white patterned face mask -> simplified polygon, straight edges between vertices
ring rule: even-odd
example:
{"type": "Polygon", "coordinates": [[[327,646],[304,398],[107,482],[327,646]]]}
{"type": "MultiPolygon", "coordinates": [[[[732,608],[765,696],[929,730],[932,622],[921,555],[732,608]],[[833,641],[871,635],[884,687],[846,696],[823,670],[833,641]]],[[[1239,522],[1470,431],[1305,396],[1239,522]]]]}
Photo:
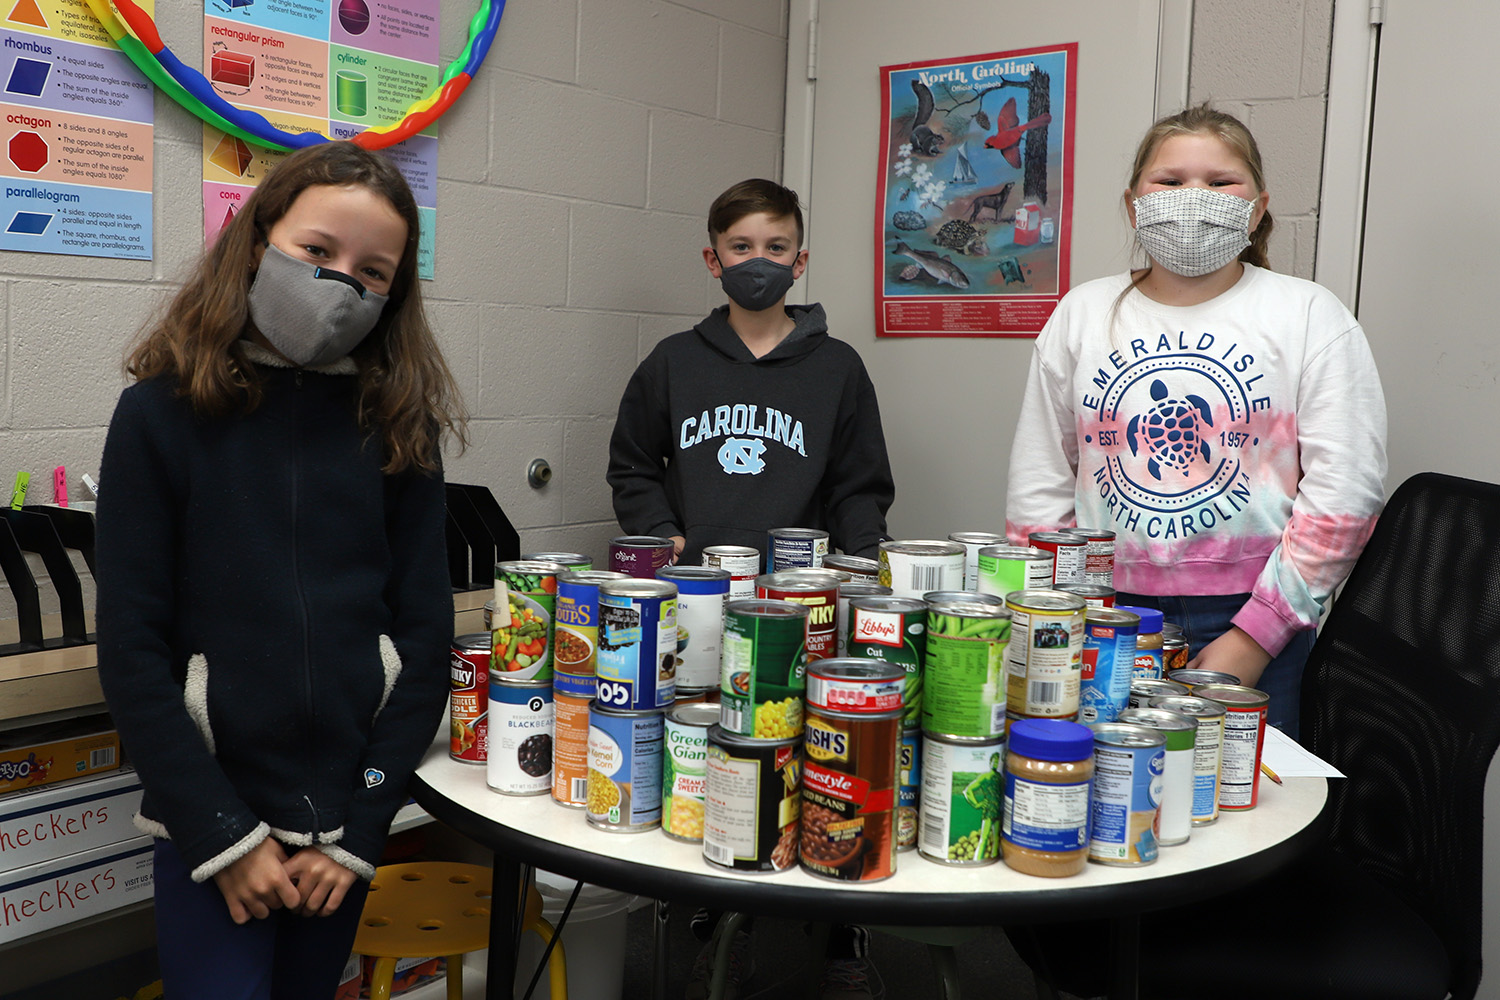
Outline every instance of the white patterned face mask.
{"type": "Polygon", "coordinates": [[[1255,202],[1208,188],[1175,188],[1153,192],[1134,200],[1137,238],[1153,261],[1175,274],[1194,277],[1212,273],[1233,262],[1250,243],[1249,226],[1255,202]]]}

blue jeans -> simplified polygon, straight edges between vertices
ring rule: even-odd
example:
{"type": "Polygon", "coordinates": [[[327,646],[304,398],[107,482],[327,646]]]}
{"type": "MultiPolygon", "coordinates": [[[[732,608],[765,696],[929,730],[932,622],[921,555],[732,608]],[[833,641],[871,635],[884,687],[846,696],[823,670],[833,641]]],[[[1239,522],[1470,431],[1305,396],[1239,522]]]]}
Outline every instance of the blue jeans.
{"type": "MultiPolygon", "coordinates": [[[[1202,596],[1148,596],[1121,592],[1116,595],[1116,604],[1156,608],[1164,613],[1166,621],[1180,625],[1189,643],[1191,657],[1197,656],[1201,649],[1231,627],[1233,617],[1249,599],[1249,594],[1202,596]]],[[[1271,660],[1255,687],[1270,697],[1267,722],[1295,740],[1299,736],[1300,692],[1303,669],[1316,637],[1314,629],[1297,633],[1280,654],[1271,660]]]]}
{"type": "Polygon", "coordinates": [[[165,995],[173,1000],[329,1000],[350,955],[369,884],[357,879],[334,915],[306,917],[286,909],[273,910],[267,918],[236,925],[230,917],[227,904],[213,879],[194,884],[188,867],[170,841],[158,840],[155,845],[154,891],[158,954],[165,995]]]}

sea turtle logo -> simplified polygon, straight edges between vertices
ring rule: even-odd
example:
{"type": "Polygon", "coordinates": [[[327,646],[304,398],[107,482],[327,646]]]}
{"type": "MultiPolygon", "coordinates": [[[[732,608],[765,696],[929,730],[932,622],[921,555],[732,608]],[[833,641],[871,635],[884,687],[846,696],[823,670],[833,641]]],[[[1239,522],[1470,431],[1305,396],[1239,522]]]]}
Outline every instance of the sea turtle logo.
{"type": "Polygon", "coordinates": [[[717,454],[717,459],[727,474],[758,474],[765,468],[765,463],[761,456],[767,448],[762,440],[754,438],[746,439],[732,437],[725,440],[717,454]]]}
{"type": "Polygon", "coordinates": [[[1205,461],[1210,461],[1210,449],[1205,435],[1200,433],[1200,424],[1209,431],[1213,428],[1210,407],[1203,398],[1189,393],[1185,399],[1171,398],[1164,382],[1156,378],[1150,386],[1150,394],[1155,403],[1143,415],[1132,416],[1125,435],[1133,456],[1144,448],[1149,455],[1147,469],[1158,482],[1162,479],[1161,466],[1180,471],[1184,477],[1189,476],[1191,463],[1200,454],[1205,461]]]}

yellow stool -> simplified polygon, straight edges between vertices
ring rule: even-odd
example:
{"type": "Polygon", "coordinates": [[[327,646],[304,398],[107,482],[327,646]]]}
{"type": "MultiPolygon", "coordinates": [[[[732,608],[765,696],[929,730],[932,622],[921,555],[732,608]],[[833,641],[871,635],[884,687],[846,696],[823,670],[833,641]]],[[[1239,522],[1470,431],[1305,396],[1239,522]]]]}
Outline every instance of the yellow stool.
{"type": "MultiPolygon", "coordinates": [[[[447,1000],[462,1000],[462,955],[487,947],[492,889],[492,869],[474,865],[444,862],[416,862],[378,867],[368,895],[354,943],[355,953],[377,958],[372,977],[370,1000],[389,1000],[397,958],[440,956],[447,958],[447,1000]]],[[[542,902],[535,888],[528,887],[523,929],[536,932],[545,942],[555,936],[552,926],[541,917],[542,902]]],[[[566,1000],[566,971],[562,944],[559,939],[549,962],[551,993],[554,1000],[566,1000]]]]}

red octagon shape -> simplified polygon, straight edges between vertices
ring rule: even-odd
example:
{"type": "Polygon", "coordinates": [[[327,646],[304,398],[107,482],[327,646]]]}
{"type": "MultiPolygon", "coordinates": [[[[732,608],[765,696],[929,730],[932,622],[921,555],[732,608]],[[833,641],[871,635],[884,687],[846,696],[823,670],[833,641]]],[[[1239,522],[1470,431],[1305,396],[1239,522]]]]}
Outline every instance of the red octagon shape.
{"type": "Polygon", "coordinates": [[[25,172],[36,173],[46,166],[48,159],[48,148],[46,142],[38,133],[30,131],[20,131],[9,140],[8,157],[16,167],[25,172]]]}

